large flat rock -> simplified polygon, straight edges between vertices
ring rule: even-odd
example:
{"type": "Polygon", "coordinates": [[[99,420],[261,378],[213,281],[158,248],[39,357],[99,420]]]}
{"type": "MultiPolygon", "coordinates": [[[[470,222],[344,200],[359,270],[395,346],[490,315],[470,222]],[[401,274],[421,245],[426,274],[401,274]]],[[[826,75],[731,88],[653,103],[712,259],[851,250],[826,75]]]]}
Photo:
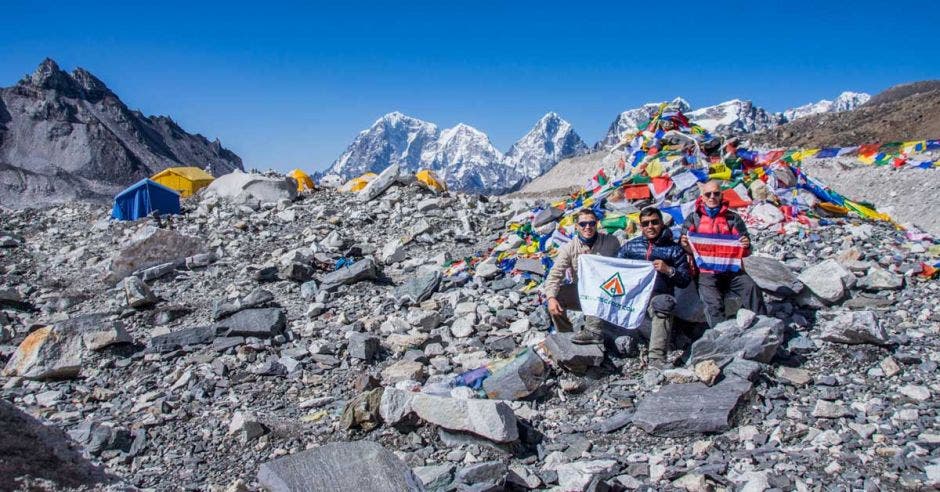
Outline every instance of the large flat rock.
{"type": "Polygon", "coordinates": [[[423,490],[409,467],[390,451],[371,441],[353,441],[332,443],[310,450],[273,460],[262,464],[258,473],[258,481],[264,489],[273,492],[328,491],[348,490],[353,491],[395,492],[423,490]]]}
{"type": "Polygon", "coordinates": [[[410,392],[398,389],[387,387],[383,393],[380,408],[381,417],[388,425],[396,425],[412,414],[424,421],[449,430],[466,432],[480,436],[495,442],[503,443],[514,442],[519,438],[516,415],[504,401],[450,398],[410,392]]]}
{"type": "Polygon", "coordinates": [[[632,420],[635,425],[652,435],[666,437],[677,437],[701,434],[721,433],[731,428],[734,413],[747,398],[752,386],[749,381],[735,377],[729,377],[716,385],[709,387],[701,383],[673,384],[665,386],[657,392],[650,394],[640,402],[632,420]]]}
{"type": "Polygon", "coordinates": [[[756,256],[750,256],[743,259],[744,268],[747,273],[761,289],[776,296],[783,297],[794,296],[800,293],[804,287],[795,274],[783,263],[772,258],[756,256]]]}
{"type": "Polygon", "coordinates": [[[148,267],[181,260],[194,255],[205,252],[205,245],[202,239],[182,234],[175,231],[153,227],[147,227],[138,233],[112,257],[108,273],[104,280],[115,284],[134,272],[148,267]]]}
{"type": "Polygon", "coordinates": [[[764,316],[758,316],[753,326],[746,328],[739,327],[735,319],[728,320],[719,324],[713,329],[707,330],[703,336],[693,344],[690,350],[690,364],[693,365],[705,360],[712,360],[719,363],[736,358],[740,358],[765,363],[771,362],[784,338],[784,323],[780,319],[764,316]]]}

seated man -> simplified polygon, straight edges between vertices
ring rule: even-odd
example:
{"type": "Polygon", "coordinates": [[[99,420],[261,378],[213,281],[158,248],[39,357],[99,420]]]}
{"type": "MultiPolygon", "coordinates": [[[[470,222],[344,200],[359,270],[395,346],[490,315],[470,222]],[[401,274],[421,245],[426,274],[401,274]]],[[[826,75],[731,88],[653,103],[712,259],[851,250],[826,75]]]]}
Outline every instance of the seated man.
{"type": "Polygon", "coordinates": [[[665,365],[673,323],[673,314],[676,304],[674,293],[676,287],[683,288],[689,285],[691,276],[688,257],[681,247],[673,240],[672,232],[665,227],[662,212],[654,207],[646,207],[640,213],[641,235],[625,243],[618,253],[619,258],[651,261],[657,273],[649,306],[647,312],[651,319],[652,327],[649,344],[649,362],[651,366],[661,368],[665,365]]]}
{"type": "MultiPolygon", "coordinates": [[[[617,238],[597,231],[599,221],[597,215],[591,209],[584,209],[578,212],[576,226],[577,236],[560,248],[554,260],[554,264],[548,274],[542,289],[548,300],[548,310],[552,323],[559,332],[572,332],[572,324],[566,314],[567,309],[581,310],[577,287],[577,279],[578,257],[582,254],[592,254],[611,257],[616,254],[621,244],[617,238]],[[569,270],[572,283],[563,285],[562,281],[569,270]]],[[[593,316],[586,316],[584,329],[572,338],[572,342],[582,344],[602,344],[602,320],[593,316]]]]}
{"type": "MultiPolygon", "coordinates": [[[[686,219],[683,225],[680,244],[687,253],[694,254],[686,233],[691,232],[722,235],[739,235],[740,244],[745,248],[745,256],[750,253],[751,241],[745,224],[741,217],[729,209],[727,201],[723,201],[719,181],[711,180],[701,186],[701,194],[696,200],[695,209],[686,219]]],[[[705,307],[706,320],[710,328],[725,320],[725,297],[731,292],[740,298],[743,307],[759,314],[764,314],[765,310],[761,292],[754,282],[743,270],[735,271],[716,271],[700,267],[696,281],[700,297],[705,307]]]]}

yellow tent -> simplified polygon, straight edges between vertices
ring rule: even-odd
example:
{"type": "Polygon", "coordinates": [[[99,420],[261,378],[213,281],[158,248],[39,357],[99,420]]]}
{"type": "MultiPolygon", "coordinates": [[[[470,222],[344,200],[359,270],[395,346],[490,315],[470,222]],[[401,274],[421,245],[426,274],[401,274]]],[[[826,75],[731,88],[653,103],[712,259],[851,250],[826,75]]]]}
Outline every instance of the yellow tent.
{"type": "Polygon", "coordinates": [[[418,181],[433,191],[440,193],[446,191],[446,185],[432,170],[419,170],[415,176],[418,181]]]}
{"type": "Polygon", "coordinates": [[[297,191],[302,192],[306,190],[314,190],[315,186],[312,180],[308,174],[299,169],[294,169],[287,175],[297,181],[297,191]]]}
{"type": "Polygon", "coordinates": [[[361,190],[371,181],[377,177],[377,174],[370,172],[368,172],[356,178],[354,178],[346,182],[341,189],[341,191],[353,192],[357,192],[361,190]]]}
{"type": "Polygon", "coordinates": [[[179,192],[182,197],[189,197],[210,184],[215,179],[212,175],[197,167],[170,167],[152,176],[150,179],[179,192]]]}

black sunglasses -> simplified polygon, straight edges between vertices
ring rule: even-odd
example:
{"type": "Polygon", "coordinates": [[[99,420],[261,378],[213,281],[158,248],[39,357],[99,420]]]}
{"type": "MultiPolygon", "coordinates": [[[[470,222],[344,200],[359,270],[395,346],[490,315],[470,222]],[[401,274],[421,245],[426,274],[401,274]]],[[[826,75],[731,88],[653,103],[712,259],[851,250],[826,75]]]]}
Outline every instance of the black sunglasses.
{"type": "Polygon", "coordinates": [[[702,195],[706,197],[716,197],[721,195],[721,192],[719,191],[714,191],[710,192],[703,192],[702,195]]]}
{"type": "Polygon", "coordinates": [[[581,227],[592,227],[596,226],[597,222],[598,221],[582,221],[577,224],[581,227]]]}
{"type": "Polygon", "coordinates": [[[640,224],[642,227],[646,227],[651,226],[658,225],[662,224],[660,220],[648,220],[646,221],[641,221],[640,224]]]}

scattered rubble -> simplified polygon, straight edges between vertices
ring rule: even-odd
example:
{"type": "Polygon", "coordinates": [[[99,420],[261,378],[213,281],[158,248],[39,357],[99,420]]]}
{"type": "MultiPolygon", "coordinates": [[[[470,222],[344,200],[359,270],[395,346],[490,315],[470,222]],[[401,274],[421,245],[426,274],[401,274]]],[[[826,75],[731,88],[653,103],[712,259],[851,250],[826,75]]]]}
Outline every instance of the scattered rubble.
{"type": "MultiPolygon", "coordinates": [[[[530,242],[497,240],[533,203],[442,193],[395,181],[364,203],[328,189],[263,203],[206,195],[184,201],[184,214],[154,222],[110,223],[105,209],[76,203],[45,210],[0,211],[5,246],[0,251],[0,361],[3,365],[2,399],[70,436],[88,461],[137,488],[296,490],[302,487],[374,490],[556,488],[563,490],[752,488],[807,489],[835,482],[846,489],[918,488],[937,483],[937,384],[940,286],[923,274],[940,252],[930,238],[915,239],[885,222],[844,221],[780,234],[777,228],[755,229],[748,270],[765,291],[767,314],[744,312],[708,331],[693,312],[678,317],[668,368],[649,369],[631,336],[611,333],[606,347],[572,344],[568,333],[551,333],[537,287],[548,265],[536,260],[509,265],[492,253],[532,247],[530,242]]],[[[540,212],[538,221],[553,227],[565,216],[540,212]]]]}

